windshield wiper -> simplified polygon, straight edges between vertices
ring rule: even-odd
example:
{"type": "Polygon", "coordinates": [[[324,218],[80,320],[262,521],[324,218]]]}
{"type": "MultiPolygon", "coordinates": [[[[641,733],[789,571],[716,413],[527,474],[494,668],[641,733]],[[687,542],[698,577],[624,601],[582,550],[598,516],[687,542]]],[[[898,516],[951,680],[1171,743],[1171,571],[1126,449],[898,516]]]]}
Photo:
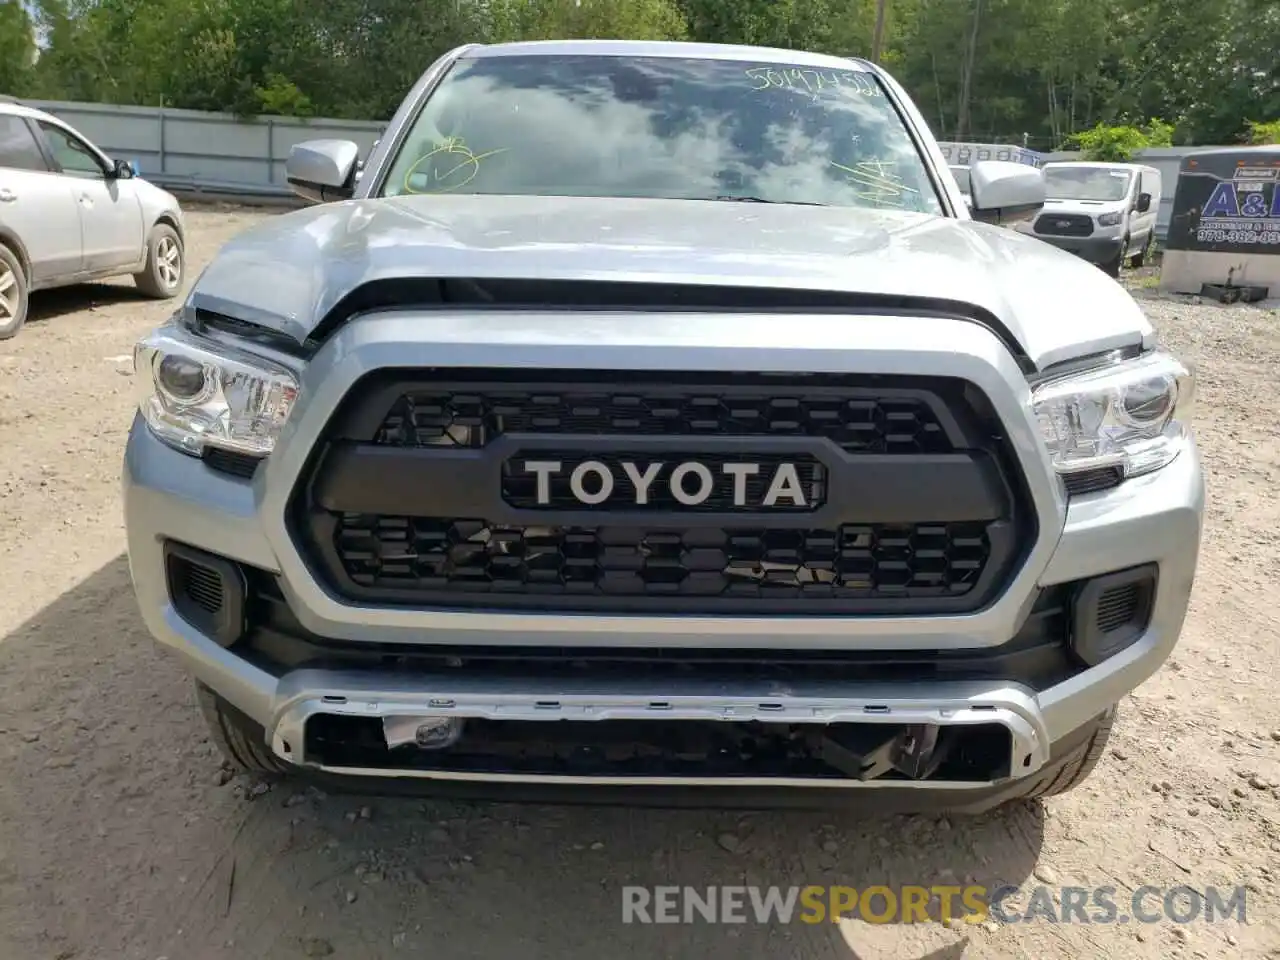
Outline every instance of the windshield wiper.
{"type": "Polygon", "coordinates": [[[828,205],[811,201],[776,201],[754,196],[730,195],[719,195],[708,198],[712,200],[724,202],[762,203],[791,205],[826,206],[828,205]]]}

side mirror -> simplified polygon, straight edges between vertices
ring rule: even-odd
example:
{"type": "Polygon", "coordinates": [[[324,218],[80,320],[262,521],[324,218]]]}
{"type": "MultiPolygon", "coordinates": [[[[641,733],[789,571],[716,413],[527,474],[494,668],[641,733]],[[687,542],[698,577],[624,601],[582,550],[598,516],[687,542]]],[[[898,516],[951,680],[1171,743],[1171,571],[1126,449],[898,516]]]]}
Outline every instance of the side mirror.
{"type": "Polygon", "coordinates": [[[1139,195],[1136,209],[1140,213],[1145,213],[1150,210],[1152,198],[1151,194],[1147,193],[1143,193],[1139,195]]]}
{"type": "Polygon", "coordinates": [[[112,168],[108,175],[109,179],[132,179],[134,175],[133,167],[129,162],[121,159],[115,159],[112,168]]]}
{"type": "MultiPolygon", "coordinates": [[[[361,159],[357,161],[353,184],[358,184],[363,176],[367,163],[366,159],[361,159]]],[[[376,151],[380,143],[380,139],[373,142],[371,149],[370,154],[376,151]]]]}
{"type": "Polygon", "coordinates": [[[1037,168],[1016,162],[992,160],[975,163],[970,169],[971,212],[974,219],[995,224],[1010,224],[1030,219],[1043,208],[1046,196],[1044,173],[1037,168]]]}
{"type": "Polygon", "coordinates": [[[293,145],[286,163],[286,179],[295,193],[304,199],[315,202],[324,202],[347,199],[353,195],[359,148],[354,142],[343,140],[315,140],[293,145]]]}

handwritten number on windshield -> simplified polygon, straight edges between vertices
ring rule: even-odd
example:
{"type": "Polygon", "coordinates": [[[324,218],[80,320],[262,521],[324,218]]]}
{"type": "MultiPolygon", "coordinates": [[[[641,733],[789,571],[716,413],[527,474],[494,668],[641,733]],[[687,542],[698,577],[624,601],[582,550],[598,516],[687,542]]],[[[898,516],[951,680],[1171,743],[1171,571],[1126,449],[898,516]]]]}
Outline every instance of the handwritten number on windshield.
{"type": "Polygon", "coordinates": [[[846,182],[855,189],[855,195],[877,206],[902,207],[907,194],[917,194],[916,190],[905,185],[902,178],[895,170],[896,162],[887,160],[869,160],[849,166],[830,161],[831,165],[845,175],[846,182]]]}
{"type": "Polygon", "coordinates": [[[461,189],[469,184],[479,173],[481,161],[494,155],[506,152],[508,147],[475,154],[460,137],[448,137],[416,161],[405,174],[403,184],[404,192],[412,194],[427,194],[448,192],[461,189]],[[414,185],[413,180],[427,180],[426,189],[420,189],[414,185]],[[420,171],[420,167],[432,160],[437,162],[430,164],[429,171],[420,171]]]}
{"type": "Polygon", "coordinates": [[[792,90],[815,95],[828,90],[844,90],[871,97],[884,96],[874,80],[865,74],[854,71],[837,71],[763,66],[746,69],[745,73],[753,82],[751,89],[761,91],[771,88],[792,90]]]}

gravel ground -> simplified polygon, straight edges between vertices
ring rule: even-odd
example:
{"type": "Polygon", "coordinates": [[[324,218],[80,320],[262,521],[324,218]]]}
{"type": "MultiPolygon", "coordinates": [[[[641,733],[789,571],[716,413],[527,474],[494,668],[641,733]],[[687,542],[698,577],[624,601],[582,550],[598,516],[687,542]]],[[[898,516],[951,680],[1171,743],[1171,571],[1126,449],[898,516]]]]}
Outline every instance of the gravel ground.
{"type": "MultiPolygon", "coordinates": [[[[1127,700],[1109,754],[1088,784],[1069,796],[973,819],[794,813],[753,814],[480,804],[325,795],[232,780],[204,735],[185,676],[145,635],[129,588],[118,489],[119,459],[133,404],[128,357],[134,340],[171,309],[136,297],[127,283],[37,295],[27,329],[0,347],[0,549],[5,586],[0,599],[0,960],[412,957],[843,957],[878,958],[1280,957],[1280,713],[1275,582],[1280,575],[1280,390],[1280,311],[1154,297],[1147,276],[1130,281],[1166,340],[1200,365],[1198,432],[1210,478],[1210,513],[1193,607],[1182,643],[1169,665],[1127,700]],[[1248,885],[1248,924],[1055,925],[1045,922],[955,930],[842,924],[622,926],[622,885],[962,883],[1113,886],[1122,898],[1141,885],[1248,885]]],[[[234,233],[267,213],[193,208],[189,255],[197,269],[234,233]]]]}

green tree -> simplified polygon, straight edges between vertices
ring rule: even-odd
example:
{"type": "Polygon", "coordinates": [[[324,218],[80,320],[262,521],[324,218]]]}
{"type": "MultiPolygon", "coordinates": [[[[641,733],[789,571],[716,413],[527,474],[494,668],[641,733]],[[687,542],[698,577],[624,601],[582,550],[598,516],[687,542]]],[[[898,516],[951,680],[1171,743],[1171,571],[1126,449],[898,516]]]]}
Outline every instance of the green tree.
{"type": "Polygon", "coordinates": [[[34,77],[33,65],[36,49],[33,24],[26,10],[18,0],[0,0],[0,92],[12,95],[22,95],[26,93],[34,77]]]}
{"type": "Polygon", "coordinates": [[[1138,151],[1151,147],[1171,146],[1173,126],[1158,119],[1154,119],[1144,126],[1099,124],[1090,129],[1076,134],[1069,138],[1068,146],[1081,151],[1085,159],[1102,162],[1129,162],[1138,151]]]}
{"type": "MultiPolygon", "coordinates": [[[[0,0],[0,88],[48,98],[169,105],[209,110],[386,119],[431,61],[462,43],[570,37],[688,39],[816,50],[846,56],[869,56],[876,0],[433,0],[336,0],[310,5],[291,0],[28,0],[48,45],[32,68],[30,21],[20,0],[0,0]]],[[[1273,0],[888,0],[882,60],[910,92],[940,137],[1021,141],[1046,150],[1099,127],[1140,129],[1149,116],[1169,117],[1178,142],[1236,142],[1249,139],[1248,118],[1280,117],[1280,4],[1273,0]]]]}
{"type": "Polygon", "coordinates": [[[1266,122],[1246,121],[1248,129],[1248,143],[1255,145],[1265,145],[1280,144],[1280,119],[1266,122]]]}
{"type": "Polygon", "coordinates": [[[505,35],[491,35],[494,40],[525,39],[531,40],[575,38],[600,39],[683,39],[686,33],[686,25],[680,10],[668,0],[633,0],[629,3],[620,3],[615,0],[495,0],[491,7],[495,16],[495,25],[502,23],[505,35]]]}

